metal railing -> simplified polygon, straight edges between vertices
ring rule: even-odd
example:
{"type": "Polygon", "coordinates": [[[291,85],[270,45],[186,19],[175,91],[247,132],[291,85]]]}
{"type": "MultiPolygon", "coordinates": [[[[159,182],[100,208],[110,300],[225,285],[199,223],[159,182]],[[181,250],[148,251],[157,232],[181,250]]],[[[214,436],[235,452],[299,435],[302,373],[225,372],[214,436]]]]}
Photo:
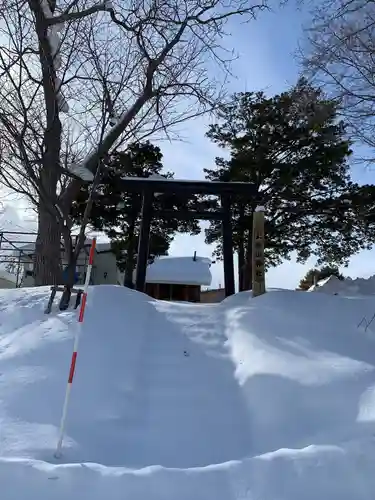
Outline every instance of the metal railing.
{"type": "MultiPolygon", "coordinates": [[[[32,269],[33,265],[33,259],[35,243],[38,234],[34,232],[6,231],[0,231],[0,269],[6,272],[13,277],[16,287],[21,287],[22,285],[25,273],[25,268],[32,269]]],[[[83,249],[85,259],[77,264],[76,268],[79,275],[79,279],[78,284],[83,284],[85,279],[85,272],[87,264],[88,253],[83,249]]],[[[61,258],[60,260],[62,267],[64,263],[63,254],[64,256],[64,246],[61,242],[61,258]]],[[[91,281],[93,282],[95,275],[95,267],[93,267],[91,281]]]]}
{"type": "Polygon", "coordinates": [[[0,265],[2,269],[6,271],[15,278],[15,286],[17,287],[21,286],[25,264],[29,265],[33,262],[32,258],[26,251],[32,249],[36,239],[36,233],[15,231],[0,231],[0,265]],[[28,246],[32,248],[27,249],[28,246]]]}

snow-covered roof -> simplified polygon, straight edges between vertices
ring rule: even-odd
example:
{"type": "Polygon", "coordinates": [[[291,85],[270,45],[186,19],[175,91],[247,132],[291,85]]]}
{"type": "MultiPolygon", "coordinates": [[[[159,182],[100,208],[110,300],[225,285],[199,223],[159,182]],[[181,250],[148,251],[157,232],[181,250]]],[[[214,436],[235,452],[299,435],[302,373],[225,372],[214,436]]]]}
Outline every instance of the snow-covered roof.
{"type": "MultiPolygon", "coordinates": [[[[110,241],[98,242],[97,240],[96,245],[96,251],[99,253],[109,251],[111,250],[111,243],[110,241]]],[[[87,247],[91,246],[92,240],[93,239],[86,239],[84,245],[86,247],[87,247]]]]}
{"type": "Polygon", "coordinates": [[[0,279],[2,279],[8,281],[12,283],[16,283],[17,282],[17,278],[16,275],[10,273],[4,269],[1,269],[0,267],[0,279]]]}
{"type": "Polygon", "coordinates": [[[85,181],[89,182],[93,181],[94,177],[93,173],[89,170],[88,170],[84,164],[70,164],[72,165],[68,165],[68,170],[74,175],[75,175],[85,181]]]}
{"type": "Polygon", "coordinates": [[[146,278],[146,283],[159,283],[178,284],[202,286],[210,286],[212,279],[210,268],[211,262],[210,258],[198,257],[197,256],[195,261],[192,256],[188,257],[184,256],[185,257],[160,257],[147,267],[146,278]]]}

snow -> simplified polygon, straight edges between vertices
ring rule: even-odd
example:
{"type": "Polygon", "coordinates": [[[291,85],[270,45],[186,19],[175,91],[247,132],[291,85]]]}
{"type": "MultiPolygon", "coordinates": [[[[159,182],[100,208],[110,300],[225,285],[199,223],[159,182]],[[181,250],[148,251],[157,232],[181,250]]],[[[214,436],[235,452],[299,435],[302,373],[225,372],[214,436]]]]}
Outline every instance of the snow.
{"type": "MultiPolygon", "coordinates": [[[[57,95],[57,99],[58,105],[60,112],[64,113],[68,113],[69,109],[69,106],[65,98],[60,91],[57,95]]],[[[83,180],[85,180],[84,178],[83,180]]]]}
{"type": "Polygon", "coordinates": [[[160,174],[154,173],[147,178],[147,179],[160,180],[166,180],[169,179],[164,176],[160,174]]]}
{"type": "Polygon", "coordinates": [[[212,277],[210,269],[211,262],[210,258],[198,257],[194,261],[193,257],[162,257],[157,259],[147,267],[146,276],[146,283],[161,283],[206,286],[211,285],[212,277]]]}
{"type": "Polygon", "coordinates": [[[257,206],[255,210],[255,212],[265,212],[265,207],[263,206],[257,206]]]}
{"type": "Polygon", "coordinates": [[[78,177],[87,182],[92,182],[94,178],[94,177],[93,173],[89,170],[82,164],[72,164],[68,165],[68,170],[73,174],[78,177]]]}
{"type": "Polygon", "coordinates": [[[53,458],[76,325],[78,311],[43,313],[48,296],[47,287],[0,291],[0,480],[3,500],[82,500],[122,500],[126,497],[135,500],[372,500],[375,486],[375,444],[374,431],[375,409],[375,331],[360,332],[356,326],[360,318],[374,314],[374,298],[358,297],[354,299],[319,294],[275,290],[253,300],[250,293],[240,293],[216,305],[161,302],[122,287],[99,286],[90,288],[72,392],[62,460],[53,458]]]}
{"type": "Polygon", "coordinates": [[[349,277],[343,280],[339,280],[336,276],[331,276],[317,282],[317,286],[310,287],[309,291],[319,292],[329,294],[335,294],[350,297],[362,296],[375,295],[375,275],[368,278],[357,278],[353,279],[349,277]]]}
{"type": "MultiPolygon", "coordinates": [[[[56,71],[61,68],[61,56],[59,53],[61,45],[61,41],[58,33],[61,29],[61,27],[57,25],[54,25],[48,29],[48,37],[51,48],[52,53],[54,57],[54,67],[56,71]]],[[[57,77],[55,80],[55,85],[57,89],[61,86],[61,82],[57,77]]]]}
{"type": "Polygon", "coordinates": [[[48,0],[41,0],[40,3],[42,10],[46,18],[50,18],[52,17],[52,13],[49,5],[48,0]]]}
{"type": "MultiPolygon", "coordinates": [[[[125,176],[124,176],[120,179],[125,180],[129,180],[156,181],[169,181],[188,182],[196,182],[198,181],[193,181],[185,179],[184,180],[171,178],[167,178],[159,174],[153,174],[148,177],[125,176]]],[[[199,182],[206,182],[200,180],[199,182]]]]}

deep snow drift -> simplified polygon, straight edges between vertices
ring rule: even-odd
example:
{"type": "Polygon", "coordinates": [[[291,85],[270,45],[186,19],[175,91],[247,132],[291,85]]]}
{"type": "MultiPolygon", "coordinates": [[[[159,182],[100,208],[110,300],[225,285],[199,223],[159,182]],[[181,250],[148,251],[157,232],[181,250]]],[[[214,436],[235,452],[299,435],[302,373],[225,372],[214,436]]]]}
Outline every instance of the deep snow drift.
{"type": "Polygon", "coordinates": [[[159,302],[122,287],[100,286],[90,288],[70,405],[63,457],[59,461],[53,457],[56,442],[78,311],[43,315],[48,293],[45,288],[0,291],[0,479],[2,500],[88,499],[93,500],[233,500],[372,500],[375,487],[375,446],[374,431],[375,409],[375,333],[357,327],[364,317],[371,318],[375,311],[375,303],[369,298],[348,299],[320,294],[280,291],[255,299],[245,292],[214,305],[159,302]]]}

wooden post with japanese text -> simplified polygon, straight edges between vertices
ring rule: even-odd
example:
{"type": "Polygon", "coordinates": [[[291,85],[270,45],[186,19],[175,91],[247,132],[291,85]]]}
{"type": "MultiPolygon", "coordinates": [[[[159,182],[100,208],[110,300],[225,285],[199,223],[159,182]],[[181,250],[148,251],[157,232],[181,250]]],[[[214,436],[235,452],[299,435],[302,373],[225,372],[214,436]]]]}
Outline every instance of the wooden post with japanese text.
{"type": "Polygon", "coordinates": [[[264,257],[264,207],[258,207],[253,214],[253,230],[252,253],[252,285],[253,297],[261,295],[265,293],[265,280],[264,257]]]}

